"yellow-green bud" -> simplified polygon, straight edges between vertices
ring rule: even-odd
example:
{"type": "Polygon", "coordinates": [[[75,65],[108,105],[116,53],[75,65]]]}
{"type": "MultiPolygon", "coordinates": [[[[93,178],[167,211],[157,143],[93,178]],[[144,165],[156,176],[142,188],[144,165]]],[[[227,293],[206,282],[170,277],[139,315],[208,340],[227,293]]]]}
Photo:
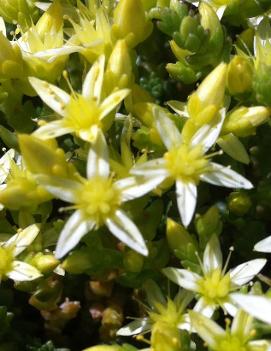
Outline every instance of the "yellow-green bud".
{"type": "Polygon", "coordinates": [[[109,58],[105,74],[105,80],[104,84],[105,88],[109,93],[116,89],[121,89],[131,87],[133,80],[133,70],[132,63],[129,51],[129,49],[125,40],[118,40],[109,58]]]}
{"type": "Polygon", "coordinates": [[[35,255],[31,261],[31,264],[37,268],[42,274],[51,272],[58,266],[59,262],[55,257],[55,256],[51,254],[47,254],[39,253],[35,255]]]}
{"type": "Polygon", "coordinates": [[[209,240],[213,235],[218,235],[221,233],[222,227],[222,223],[220,217],[219,211],[216,207],[212,206],[214,207],[210,207],[206,213],[197,217],[196,222],[196,229],[199,236],[203,245],[204,246],[209,240]]]}
{"type": "Polygon", "coordinates": [[[127,271],[135,273],[137,273],[141,271],[143,267],[144,261],[144,257],[136,252],[131,250],[127,250],[124,255],[123,261],[124,267],[127,271]]]}
{"type": "Polygon", "coordinates": [[[117,6],[114,11],[114,23],[112,27],[113,32],[117,38],[125,39],[130,47],[135,47],[139,43],[145,40],[151,33],[153,26],[150,20],[146,19],[144,8],[141,1],[129,0],[120,0],[117,6]]]}
{"type": "Polygon", "coordinates": [[[181,345],[180,336],[178,328],[170,325],[170,324],[163,322],[157,322],[153,325],[152,329],[151,340],[151,346],[153,351],[180,351],[181,349],[181,345]]]}
{"type": "Polygon", "coordinates": [[[238,55],[236,55],[231,61],[228,66],[227,79],[227,86],[229,91],[232,95],[241,94],[251,90],[252,84],[253,68],[248,58],[238,55]]]}
{"type": "Polygon", "coordinates": [[[0,16],[2,16],[6,22],[14,24],[17,23],[24,29],[31,25],[32,22],[38,14],[38,10],[35,6],[35,0],[0,0],[0,16]]]}
{"type": "Polygon", "coordinates": [[[42,140],[35,137],[32,135],[22,134],[18,136],[19,144],[22,156],[27,167],[32,173],[37,174],[45,174],[51,176],[55,176],[63,178],[76,178],[76,169],[72,164],[67,162],[64,151],[57,147],[57,143],[54,139],[48,140],[42,140]]]}
{"type": "Polygon", "coordinates": [[[242,216],[248,212],[252,205],[252,203],[250,197],[246,193],[238,191],[234,192],[233,192],[229,195],[228,202],[229,211],[237,215],[242,216]]]}
{"type": "Polygon", "coordinates": [[[255,106],[253,107],[240,107],[229,113],[224,123],[222,131],[224,134],[231,133],[235,134],[237,136],[248,136],[254,134],[256,127],[266,122],[270,116],[270,109],[266,107],[262,106],[255,106]]]}
{"type": "Polygon", "coordinates": [[[8,39],[4,36],[2,32],[0,30],[0,45],[1,49],[0,56],[0,78],[14,78],[16,79],[21,78],[24,76],[23,69],[23,63],[21,53],[19,47],[16,45],[11,45],[11,44],[8,39]]]}
{"type": "Polygon", "coordinates": [[[84,250],[76,250],[71,253],[65,260],[62,265],[62,268],[69,273],[74,274],[80,274],[84,273],[87,269],[91,268],[92,264],[90,254],[88,251],[84,250]]]}

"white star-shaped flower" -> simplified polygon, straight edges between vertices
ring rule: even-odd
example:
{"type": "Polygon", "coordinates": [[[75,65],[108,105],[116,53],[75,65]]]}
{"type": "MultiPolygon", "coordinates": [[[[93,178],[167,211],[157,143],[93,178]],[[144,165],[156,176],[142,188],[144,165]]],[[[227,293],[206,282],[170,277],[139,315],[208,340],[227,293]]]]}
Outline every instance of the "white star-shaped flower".
{"type": "Polygon", "coordinates": [[[221,110],[221,116],[219,122],[215,125],[205,125],[196,132],[189,144],[183,142],[181,134],[174,123],[161,108],[155,106],[153,112],[156,119],[156,126],[162,140],[168,151],[160,158],[152,160],[134,167],[131,171],[132,175],[156,179],[160,178],[161,182],[167,179],[175,181],[176,185],[177,205],[183,224],[187,227],[191,221],[195,210],[197,197],[197,184],[202,181],[215,185],[233,188],[240,188],[249,189],[253,187],[251,183],[241,175],[229,168],[210,161],[210,156],[205,154],[215,142],[219,135],[224,120],[225,110],[221,110]]]}
{"type": "Polygon", "coordinates": [[[82,89],[82,94],[78,94],[74,92],[70,95],[60,88],[45,81],[40,80],[34,77],[29,78],[30,83],[44,102],[62,118],[56,120],[45,124],[35,131],[34,135],[42,139],[50,139],[70,133],[74,134],[83,140],[89,142],[94,142],[99,131],[104,129],[104,118],[119,105],[122,100],[129,94],[130,89],[122,89],[114,92],[102,100],[102,90],[104,73],[105,59],[103,54],[92,66],[85,78],[82,89]]]}
{"type": "Polygon", "coordinates": [[[143,238],[138,229],[121,208],[121,204],[127,201],[140,197],[144,195],[157,185],[157,179],[140,182],[133,177],[125,178],[114,182],[110,172],[107,147],[105,139],[102,133],[99,133],[95,141],[89,151],[87,165],[87,179],[80,177],[77,181],[57,177],[41,175],[37,176],[38,181],[52,194],[57,198],[74,204],[68,208],[73,208],[76,210],[67,221],[60,235],[56,249],[56,257],[61,258],[78,244],[81,238],[90,231],[105,225],[114,235],[128,246],[143,255],[147,255],[148,251],[143,238]]]}
{"type": "Polygon", "coordinates": [[[167,277],[169,279],[187,290],[195,292],[200,297],[194,309],[210,317],[216,308],[221,307],[231,315],[235,315],[236,311],[236,307],[231,299],[232,293],[240,289],[241,287],[249,282],[259,273],[266,263],[266,259],[254,259],[241,264],[227,272],[226,273],[227,265],[223,268],[222,263],[222,255],[219,242],[217,237],[213,236],[207,245],[204,252],[202,266],[202,276],[196,273],[186,269],[168,268],[163,269],[163,272],[167,277]]]}

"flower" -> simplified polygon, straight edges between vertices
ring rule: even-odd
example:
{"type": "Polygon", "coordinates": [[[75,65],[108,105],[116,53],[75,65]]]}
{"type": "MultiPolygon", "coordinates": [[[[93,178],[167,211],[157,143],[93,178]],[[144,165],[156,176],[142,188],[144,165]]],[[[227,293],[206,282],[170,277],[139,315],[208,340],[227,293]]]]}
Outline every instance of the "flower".
{"type": "Polygon", "coordinates": [[[36,238],[40,230],[38,224],[33,224],[24,229],[20,231],[5,242],[0,242],[0,279],[7,277],[16,281],[28,281],[33,280],[38,278],[42,275],[36,268],[29,264],[22,261],[16,260],[16,257],[22,253],[36,238]]]}
{"type": "Polygon", "coordinates": [[[254,249],[255,251],[269,253],[271,252],[271,236],[269,236],[255,244],[254,249]]]}
{"type": "Polygon", "coordinates": [[[188,315],[184,313],[186,308],[193,298],[193,294],[181,290],[178,292],[174,299],[166,299],[163,295],[161,290],[157,284],[154,281],[150,280],[144,284],[144,288],[149,306],[150,306],[147,311],[149,316],[148,317],[138,318],[127,325],[118,330],[117,335],[124,336],[128,336],[147,333],[151,331],[155,323],[163,323],[165,328],[189,329],[190,325],[188,319],[188,315]]]}
{"type": "Polygon", "coordinates": [[[157,185],[157,179],[139,183],[134,177],[125,178],[115,182],[110,174],[107,145],[104,137],[102,133],[98,133],[96,140],[93,144],[88,153],[87,169],[87,179],[82,178],[77,181],[69,179],[45,175],[41,175],[37,176],[37,180],[50,192],[56,197],[66,202],[75,203],[70,207],[76,210],[69,219],[60,234],[56,249],[56,257],[61,258],[74,247],[87,232],[105,225],[114,235],[128,246],[143,255],[147,255],[148,251],[141,234],[135,225],[120,208],[122,203],[139,197],[147,193],[153,186],[153,182],[157,185]]]}
{"type": "Polygon", "coordinates": [[[162,158],[155,159],[134,167],[131,171],[132,175],[150,178],[161,178],[161,182],[168,179],[176,182],[176,191],[178,208],[183,224],[187,227],[191,221],[195,210],[197,197],[197,185],[201,180],[214,185],[222,186],[232,188],[240,188],[251,189],[253,186],[249,181],[228,167],[209,161],[211,155],[205,155],[205,153],[215,142],[219,134],[223,122],[223,118],[215,125],[206,124],[197,131],[189,143],[184,143],[181,134],[175,125],[173,121],[169,119],[163,110],[155,106],[153,112],[156,118],[156,126],[160,136],[164,144],[168,150],[162,158]]]}
{"type": "Polygon", "coordinates": [[[29,78],[30,82],[43,101],[59,115],[63,118],[47,123],[36,130],[34,135],[42,139],[48,139],[64,135],[69,133],[73,133],[84,141],[94,142],[97,136],[99,130],[103,130],[106,127],[103,125],[104,119],[112,110],[116,108],[119,104],[129,93],[129,89],[123,89],[116,91],[101,101],[102,88],[104,73],[105,58],[102,54],[89,71],[84,81],[82,89],[82,94],[78,94],[74,92],[70,95],[61,89],[45,81],[40,80],[34,77],[29,78]]]}
{"type": "Polygon", "coordinates": [[[226,272],[228,259],[223,269],[222,262],[222,254],[217,236],[213,236],[206,246],[203,256],[203,262],[201,263],[202,275],[200,275],[189,270],[173,268],[170,267],[163,269],[163,273],[171,280],[180,286],[186,289],[194,292],[199,295],[199,299],[194,309],[209,317],[213,314],[214,310],[219,306],[223,308],[227,312],[234,316],[236,312],[236,308],[231,300],[231,296],[234,291],[238,290],[253,279],[256,274],[258,274],[266,263],[266,259],[254,259],[241,264],[226,272]]]}
{"type": "Polygon", "coordinates": [[[215,351],[266,351],[271,350],[271,343],[265,340],[252,340],[255,333],[253,326],[253,317],[241,310],[238,311],[232,322],[231,327],[227,327],[226,330],[222,329],[217,323],[197,312],[191,311],[189,313],[192,325],[201,338],[206,342],[210,350],[215,351]]]}

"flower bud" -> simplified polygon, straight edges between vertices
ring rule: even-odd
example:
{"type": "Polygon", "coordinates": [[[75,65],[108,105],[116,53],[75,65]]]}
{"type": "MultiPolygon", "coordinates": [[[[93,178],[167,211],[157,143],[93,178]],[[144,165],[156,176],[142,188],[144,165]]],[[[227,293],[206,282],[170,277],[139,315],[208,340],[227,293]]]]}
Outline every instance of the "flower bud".
{"type": "Polygon", "coordinates": [[[0,30],[0,45],[1,49],[0,56],[0,77],[3,78],[9,78],[14,79],[23,78],[24,74],[23,69],[23,63],[21,53],[19,47],[16,45],[11,45],[11,44],[8,39],[4,36],[2,32],[0,30]]]}
{"type": "Polygon", "coordinates": [[[74,274],[81,274],[83,273],[92,267],[92,262],[89,251],[81,249],[82,250],[76,250],[71,253],[64,261],[62,265],[62,268],[69,273],[74,274]]]}
{"type": "Polygon", "coordinates": [[[142,5],[141,1],[129,0],[120,0],[117,6],[114,11],[114,24],[112,27],[113,32],[117,38],[122,38],[127,40],[127,44],[131,47],[135,47],[139,43],[145,40],[151,33],[153,26],[150,20],[146,18],[143,5],[142,5]]]}
{"type": "Polygon", "coordinates": [[[229,211],[237,215],[242,216],[246,214],[250,209],[252,205],[252,203],[250,197],[246,193],[239,191],[235,191],[237,192],[233,192],[229,195],[228,202],[229,211]]]}
{"type": "Polygon", "coordinates": [[[260,125],[266,122],[270,115],[270,109],[263,106],[255,106],[253,107],[240,107],[235,110],[229,114],[226,118],[222,131],[224,134],[231,133],[235,134],[237,136],[247,136],[251,135],[255,133],[255,128],[260,125]]]}
{"type": "Polygon", "coordinates": [[[30,263],[34,266],[42,273],[47,273],[51,272],[58,266],[59,262],[55,257],[54,255],[50,254],[37,253],[33,258],[30,263]]]}
{"type": "Polygon", "coordinates": [[[133,80],[133,70],[132,63],[128,47],[125,40],[118,40],[109,58],[105,74],[105,81],[104,85],[108,92],[109,95],[113,90],[127,88],[131,87],[133,80]]]}
{"type": "Polygon", "coordinates": [[[25,163],[29,171],[35,174],[45,174],[51,176],[55,176],[63,178],[76,178],[76,169],[72,164],[67,162],[65,154],[63,150],[57,147],[57,144],[55,140],[43,140],[39,139],[32,135],[22,134],[18,136],[20,149],[25,163]]]}
{"type": "Polygon", "coordinates": [[[152,351],[180,351],[181,347],[180,336],[178,328],[170,325],[170,324],[163,322],[157,322],[153,325],[152,329],[151,340],[152,351]]]}
{"type": "Polygon", "coordinates": [[[253,69],[249,59],[239,55],[236,55],[231,61],[228,66],[227,79],[227,86],[229,90],[230,94],[235,95],[244,93],[251,90],[252,86],[252,81],[253,69]]]}
{"type": "Polygon", "coordinates": [[[204,214],[197,217],[196,222],[196,228],[198,235],[199,235],[202,247],[205,247],[206,244],[210,239],[213,235],[220,235],[220,234],[222,230],[222,223],[220,217],[218,208],[213,206],[214,207],[210,207],[208,211],[204,214]]]}
{"type": "Polygon", "coordinates": [[[131,250],[127,250],[124,254],[123,262],[124,266],[124,267],[127,271],[135,273],[138,273],[142,270],[144,262],[144,257],[136,252],[131,250]]]}
{"type": "Polygon", "coordinates": [[[33,20],[38,14],[38,10],[35,6],[35,0],[0,0],[0,16],[2,16],[6,22],[13,24],[17,23],[24,29],[28,28],[31,24],[33,20]]]}

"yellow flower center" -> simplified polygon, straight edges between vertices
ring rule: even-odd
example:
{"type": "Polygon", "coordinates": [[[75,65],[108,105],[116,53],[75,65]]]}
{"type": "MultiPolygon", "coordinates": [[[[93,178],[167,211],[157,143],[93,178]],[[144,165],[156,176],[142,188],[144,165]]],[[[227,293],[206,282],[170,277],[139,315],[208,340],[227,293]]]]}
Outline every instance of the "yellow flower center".
{"type": "Polygon", "coordinates": [[[97,227],[101,226],[105,221],[107,219],[113,216],[115,212],[119,207],[121,203],[121,193],[114,185],[111,178],[105,178],[96,176],[90,179],[85,182],[76,195],[76,200],[77,208],[81,210],[86,218],[95,221],[97,227]]]}
{"type": "MultiPolygon", "coordinates": [[[[222,351],[248,351],[249,349],[245,344],[245,342],[241,339],[234,335],[228,335],[228,336],[220,340],[218,344],[217,350],[222,351]]],[[[260,348],[259,348],[259,351],[262,349],[260,348]]]]}
{"type": "Polygon", "coordinates": [[[220,269],[216,269],[198,281],[199,291],[207,301],[207,302],[220,304],[224,302],[224,301],[227,297],[231,289],[231,285],[230,276],[229,274],[223,275],[223,274],[220,269]]]}
{"type": "Polygon", "coordinates": [[[166,153],[164,157],[166,161],[166,166],[171,175],[175,179],[180,179],[184,181],[198,183],[200,175],[208,171],[209,160],[204,156],[204,153],[201,145],[192,148],[186,145],[182,145],[179,147],[171,150],[166,153]]]}
{"type": "Polygon", "coordinates": [[[66,114],[64,121],[66,127],[71,128],[77,134],[84,131],[89,132],[93,126],[100,127],[100,109],[95,99],[87,99],[80,95],[75,96],[71,98],[71,99],[65,110],[66,114]]]}
{"type": "Polygon", "coordinates": [[[11,247],[4,247],[0,246],[0,279],[3,275],[4,277],[12,268],[12,264],[14,257],[13,252],[13,248],[11,247]]]}

